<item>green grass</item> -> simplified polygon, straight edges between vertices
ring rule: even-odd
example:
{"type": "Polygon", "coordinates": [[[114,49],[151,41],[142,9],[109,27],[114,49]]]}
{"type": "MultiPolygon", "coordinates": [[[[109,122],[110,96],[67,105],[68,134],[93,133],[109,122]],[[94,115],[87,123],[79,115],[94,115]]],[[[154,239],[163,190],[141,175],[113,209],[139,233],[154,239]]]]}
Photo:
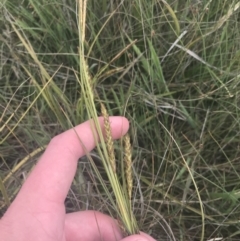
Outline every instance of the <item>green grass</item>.
{"type": "MultiPolygon", "coordinates": [[[[89,0],[86,31],[85,54],[94,82],[93,86],[100,100],[104,102],[110,115],[124,115],[131,121],[130,135],[132,139],[135,177],[134,198],[134,210],[141,229],[159,240],[210,240],[214,238],[223,238],[223,240],[240,240],[240,226],[239,222],[240,210],[239,192],[240,188],[239,104],[240,42],[239,2],[234,0],[170,1],[137,0],[133,1],[99,1],[89,0]]],[[[78,49],[79,41],[75,3],[69,0],[46,0],[16,1],[4,0],[0,6],[0,53],[1,59],[0,80],[0,187],[6,200],[16,193],[23,178],[31,168],[41,153],[41,147],[45,146],[53,136],[87,119],[87,111],[83,103],[81,87],[75,75],[80,76],[78,49]],[[4,181],[11,170],[16,170],[14,174],[4,181]]],[[[83,158],[66,203],[68,211],[99,208],[104,212],[113,212],[105,206],[100,204],[109,202],[101,186],[95,187],[95,177],[88,161],[83,158]]],[[[92,152],[93,159],[100,164],[97,151],[92,152]]],[[[2,215],[6,207],[3,197],[0,202],[5,208],[1,209],[2,215]]],[[[100,113],[100,103],[96,102],[96,106],[100,113]]]]}

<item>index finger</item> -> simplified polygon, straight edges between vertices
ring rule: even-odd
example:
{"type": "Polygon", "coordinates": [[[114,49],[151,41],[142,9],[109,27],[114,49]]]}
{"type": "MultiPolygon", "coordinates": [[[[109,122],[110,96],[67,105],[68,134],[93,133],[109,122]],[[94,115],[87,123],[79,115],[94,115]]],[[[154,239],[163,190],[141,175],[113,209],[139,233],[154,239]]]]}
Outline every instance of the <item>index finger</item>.
{"type": "MultiPolygon", "coordinates": [[[[92,131],[90,121],[87,121],[53,138],[34,169],[24,184],[18,195],[19,199],[23,198],[23,200],[29,199],[33,202],[35,207],[40,200],[49,200],[52,202],[63,203],[66,197],[75,174],[77,167],[77,160],[86,153],[80,142],[79,138],[87,151],[91,151],[96,145],[92,131]]],[[[123,117],[109,117],[113,138],[117,139],[124,135],[128,131],[129,125],[128,120],[123,117]]],[[[103,117],[99,118],[100,125],[103,129],[103,117]]]]}

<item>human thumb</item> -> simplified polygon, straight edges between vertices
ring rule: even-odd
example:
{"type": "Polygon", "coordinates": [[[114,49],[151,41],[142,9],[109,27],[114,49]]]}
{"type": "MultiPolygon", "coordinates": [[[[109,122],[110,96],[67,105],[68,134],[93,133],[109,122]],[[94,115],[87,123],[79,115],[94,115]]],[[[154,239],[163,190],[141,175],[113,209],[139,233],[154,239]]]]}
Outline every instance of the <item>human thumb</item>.
{"type": "Polygon", "coordinates": [[[142,232],[139,233],[141,234],[133,235],[129,236],[121,240],[122,241],[157,241],[154,239],[150,236],[149,235],[142,232]]]}

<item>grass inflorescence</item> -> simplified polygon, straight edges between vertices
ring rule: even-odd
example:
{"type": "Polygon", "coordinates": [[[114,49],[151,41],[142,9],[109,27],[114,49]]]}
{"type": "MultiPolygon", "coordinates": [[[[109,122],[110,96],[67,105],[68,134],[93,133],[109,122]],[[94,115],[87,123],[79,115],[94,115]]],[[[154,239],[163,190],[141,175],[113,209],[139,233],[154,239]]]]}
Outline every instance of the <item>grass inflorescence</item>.
{"type": "Polygon", "coordinates": [[[101,103],[101,113],[104,118],[104,126],[106,142],[106,145],[109,157],[111,167],[114,173],[116,173],[116,161],[114,151],[113,141],[112,138],[111,129],[110,125],[109,116],[105,107],[104,104],[101,103]]]}
{"type": "Polygon", "coordinates": [[[128,134],[127,133],[124,137],[124,147],[125,159],[124,157],[125,163],[125,172],[127,187],[127,189],[129,200],[131,200],[132,196],[133,181],[132,168],[132,153],[130,141],[130,138],[128,134]]]}

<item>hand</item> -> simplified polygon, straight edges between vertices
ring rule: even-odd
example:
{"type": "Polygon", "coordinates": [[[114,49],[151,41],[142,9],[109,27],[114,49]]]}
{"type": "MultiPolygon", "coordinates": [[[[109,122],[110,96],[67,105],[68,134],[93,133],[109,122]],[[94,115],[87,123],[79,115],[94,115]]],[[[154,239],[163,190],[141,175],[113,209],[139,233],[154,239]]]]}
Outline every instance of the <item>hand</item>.
{"type": "MultiPolygon", "coordinates": [[[[76,171],[78,159],[85,154],[83,149],[76,134],[77,133],[87,150],[90,151],[96,146],[89,121],[88,121],[53,138],[34,169],[30,174],[17,196],[3,217],[0,221],[0,240],[7,241],[25,241],[29,240],[36,241],[96,241],[100,240],[109,241],[118,241],[122,239],[122,234],[115,220],[110,217],[95,211],[84,211],[66,214],[65,209],[64,202],[70,187],[76,171]]],[[[122,117],[110,117],[113,139],[119,138],[126,133],[129,127],[128,121],[122,117]]],[[[139,235],[134,235],[123,239],[125,241],[148,241],[154,240],[146,234],[142,233],[139,235]]],[[[103,126],[103,118],[99,118],[101,126],[103,126]]]]}

